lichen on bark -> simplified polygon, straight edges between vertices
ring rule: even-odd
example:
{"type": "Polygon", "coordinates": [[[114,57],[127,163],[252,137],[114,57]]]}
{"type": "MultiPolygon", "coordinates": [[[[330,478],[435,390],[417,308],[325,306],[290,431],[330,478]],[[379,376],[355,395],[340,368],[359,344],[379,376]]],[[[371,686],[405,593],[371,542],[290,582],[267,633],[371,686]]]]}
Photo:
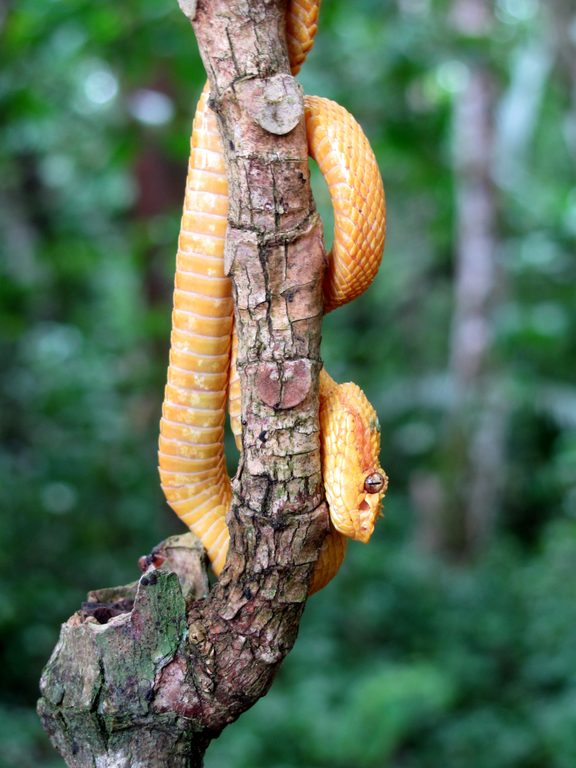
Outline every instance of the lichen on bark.
{"type": "Polygon", "coordinates": [[[233,282],[236,327],[239,339],[238,367],[242,388],[243,455],[233,484],[234,500],[229,520],[231,540],[229,561],[217,584],[206,597],[196,544],[166,544],[142,563],[147,570],[138,583],[124,590],[92,596],[91,606],[73,616],[63,627],[60,640],[44,673],[39,711],[51,738],[70,766],[198,766],[209,742],[268,690],[277,668],[294,643],[311,576],[328,524],[321,474],[318,421],[318,386],[322,280],[325,261],[320,223],[311,198],[301,90],[290,74],[284,35],[285,2],[277,0],[200,0],[182,8],[190,16],[210,81],[212,106],[218,116],[229,176],[229,224],[225,263],[233,282]]]}

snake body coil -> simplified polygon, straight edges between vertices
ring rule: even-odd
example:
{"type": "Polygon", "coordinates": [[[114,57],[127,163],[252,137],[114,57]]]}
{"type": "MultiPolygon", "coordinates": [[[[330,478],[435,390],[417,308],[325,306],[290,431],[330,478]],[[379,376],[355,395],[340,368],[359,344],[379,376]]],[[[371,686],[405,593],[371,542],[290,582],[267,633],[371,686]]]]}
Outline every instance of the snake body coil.
{"type": "MultiPolygon", "coordinates": [[[[226,404],[228,400],[233,431],[238,444],[241,430],[239,381],[232,361],[233,309],[230,280],[224,273],[224,252],[228,207],[226,168],[215,116],[208,106],[208,86],[203,88],[193,125],[185,199],[177,254],[170,356],[160,430],[159,463],[162,488],[171,507],[202,541],[217,575],[224,566],[229,542],[226,515],[232,499],[223,448],[226,404]]],[[[359,125],[341,106],[320,97],[305,97],[305,112],[309,150],[326,180],[334,209],[335,231],[324,288],[326,312],[358,296],[371,283],[380,263],[385,233],[385,211],[383,187],[374,155],[359,125]]],[[[322,588],[335,574],[343,560],[347,536],[366,542],[370,538],[388,482],[379,464],[379,429],[376,414],[360,389],[354,384],[338,385],[322,370],[320,381],[320,420],[323,475],[332,524],[315,569],[310,593],[322,588]]],[[[287,17],[287,36],[292,72],[296,73],[313,43],[320,0],[291,0],[287,17]]]]}

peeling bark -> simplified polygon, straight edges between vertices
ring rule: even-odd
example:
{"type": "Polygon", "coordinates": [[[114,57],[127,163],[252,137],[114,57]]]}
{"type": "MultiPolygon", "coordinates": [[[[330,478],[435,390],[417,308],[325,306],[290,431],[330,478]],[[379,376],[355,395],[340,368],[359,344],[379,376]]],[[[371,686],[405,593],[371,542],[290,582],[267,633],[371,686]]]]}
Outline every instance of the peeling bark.
{"type": "Polygon", "coordinates": [[[325,261],[320,223],[311,198],[301,90],[290,75],[284,36],[284,3],[279,0],[202,0],[179,3],[192,22],[211,85],[211,105],[218,116],[228,164],[230,198],[226,264],[233,281],[236,326],[239,339],[238,367],[242,388],[243,456],[234,484],[235,496],[229,522],[231,544],[227,567],[206,599],[198,599],[203,590],[195,547],[165,546],[142,562],[147,571],[136,586],[97,596],[63,626],[60,641],[44,673],[39,710],[45,727],[69,766],[200,766],[208,743],[268,690],[278,666],[294,643],[312,571],[328,526],[319,455],[318,386],[322,280],[325,261]]]}

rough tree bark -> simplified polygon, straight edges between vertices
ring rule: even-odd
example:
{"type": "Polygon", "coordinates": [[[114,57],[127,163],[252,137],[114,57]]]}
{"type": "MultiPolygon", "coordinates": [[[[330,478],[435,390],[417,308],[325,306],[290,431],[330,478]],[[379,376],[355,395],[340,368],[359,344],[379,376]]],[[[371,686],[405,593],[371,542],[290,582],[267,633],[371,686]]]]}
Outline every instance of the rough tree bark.
{"type": "Polygon", "coordinates": [[[310,193],[302,95],[289,70],[284,34],[284,1],[275,0],[180,0],[182,8],[191,19],[210,81],[211,104],[217,114],[228,161],[230,201],[226,262],[233,281],[239,342],[239,369],[243,393],[243,456],[234,484],[235,497],[230,518],[231,552],[222,577],[206,598],[198,599],[206,587],[197,567],[198,553],[189,538],[166,543],[143,563],[147,570],[138,583],[127,588],[91,594],[88,604],[63,626],[60,640],[43,674],[38,712],[55,745],[70,767],[200,766],[208,743],[267,691],[280,662],[294,643],[312,569],[328,526],[319,455],[317,379],[320,365],[321,286],[325,259],[319,222],[310,193]]]}

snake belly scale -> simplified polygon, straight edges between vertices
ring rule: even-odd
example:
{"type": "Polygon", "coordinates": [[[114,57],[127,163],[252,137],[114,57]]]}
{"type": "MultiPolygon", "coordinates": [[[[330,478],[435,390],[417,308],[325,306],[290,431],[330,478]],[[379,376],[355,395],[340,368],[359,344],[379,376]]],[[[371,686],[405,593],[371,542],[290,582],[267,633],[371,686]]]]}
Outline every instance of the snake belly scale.
{"type": "MultiPolygon", "coordinates": [[[[224,428],[227,403],[236,440],[240,444],[240,389],[233,356],[233,307],[231,281],[224,273],[224,249],[227,226],[228,192],[226,169],[216,118],[208,106],[208,84],[199,99],[193,125],[186,188],[177,255],[169,364],[160,426],[159,461],[161,484],[169,505],[202,542],[217,576],[225,564],[229,541],[226,519],[232,496],[224,455],[224,428]]],[[[354,299],[367,288],[379,268],[385,235],[385,209],[383,185],[374,155],[358,123],[341,106],[321,97],[305,97],[305,115],[309,152],[325,178],[334,209],[335,231],[324,286],[325,312],[354,299]]],[[[337,385],[323,369],[320,378],[320,416],[322,468],[331,521],[330,531],[321,550],[310,588],[310,594],[325,586],[341,566],[348,538],[368,542],[387,487],[387,478],[379,463],[380,436],[376,413],[356,384],[337,385]]],[[[292,73],[296,74],[313,44],[320,0],[290,0],[287,11],[286,30],[292,73]]]]}

